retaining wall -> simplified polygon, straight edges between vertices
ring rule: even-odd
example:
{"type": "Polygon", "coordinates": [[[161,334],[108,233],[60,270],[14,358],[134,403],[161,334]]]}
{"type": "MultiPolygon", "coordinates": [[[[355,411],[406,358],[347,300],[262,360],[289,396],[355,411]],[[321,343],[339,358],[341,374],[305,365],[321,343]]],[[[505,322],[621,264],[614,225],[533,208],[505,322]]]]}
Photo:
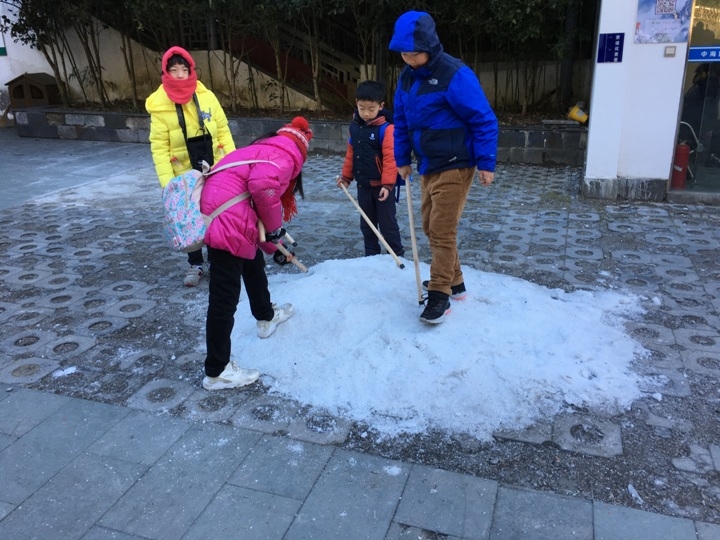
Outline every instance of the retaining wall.
{"type": "MultiPolygon", "coordinates": [[[[53,108],[34,108],[15,111],[15,123],[19,136],[31,137],[142,143],[148,143],[150,115],[112,112],[82,112],[53,108]]],[[[559,124],[549,126],[515,127],[501,126],[498,148],[498,162],[580,166],[584,163],[587,138],[587,129],[578,125],[559,124]]],[[[314,133],[310,149],[344,154],[348,133],[348,122],[314,120],[310,118],[314,133]]],[[[245,145],[260,135],[276,130],[288,121],[269,118],[229,118],[230,128],[237,145],[245,145]]]]}

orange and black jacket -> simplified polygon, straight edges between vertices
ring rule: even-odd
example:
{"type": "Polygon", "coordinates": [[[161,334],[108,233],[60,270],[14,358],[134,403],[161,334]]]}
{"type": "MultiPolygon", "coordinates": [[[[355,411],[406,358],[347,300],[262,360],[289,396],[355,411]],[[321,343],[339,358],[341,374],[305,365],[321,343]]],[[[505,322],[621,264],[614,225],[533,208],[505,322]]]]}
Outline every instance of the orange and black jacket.
{"type": "Polygon", "coordinates": [[[394,126],[391,122],[391,113],[383,108],[378,116],[373,120],[367,123],[361,119],[356,112],[350,126],[350,136],[342,171],[343,178],[347,181],[355,180],[360,188],[384,186],[391,190],[395,187],[397,176],[397,168],[394,156],[394,126]],[[380,128],[385,125],[384,129],[380,128]]]}

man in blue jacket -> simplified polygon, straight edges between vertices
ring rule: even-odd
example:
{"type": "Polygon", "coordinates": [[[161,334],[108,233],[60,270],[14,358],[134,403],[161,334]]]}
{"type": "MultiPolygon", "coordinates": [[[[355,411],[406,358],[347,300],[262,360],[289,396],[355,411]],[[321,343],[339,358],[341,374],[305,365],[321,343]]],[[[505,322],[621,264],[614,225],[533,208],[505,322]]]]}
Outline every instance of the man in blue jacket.
{"type": "Polygon", "coordinates": [[[496,161],[498,122],[474,72],[460,60],[445,53],[437,35],[433,18],[426,12],[408,11],[396,21],[389,49],[400,53],[406,66],[400,75],[394,100],[395,126],[395,157],[399,174],[406,180],[412,171],[411,153],[415,154],[422,187],[422,227],[428,238],[432,254],[430,279],[422,284],[429,293],[420,321],[432,324],[440,323],[450,308],[450,298],[463,299],[466,292],[457,249],[457,227],[477,168],[481,184],[487,186],[493,182],[496,161]]]}

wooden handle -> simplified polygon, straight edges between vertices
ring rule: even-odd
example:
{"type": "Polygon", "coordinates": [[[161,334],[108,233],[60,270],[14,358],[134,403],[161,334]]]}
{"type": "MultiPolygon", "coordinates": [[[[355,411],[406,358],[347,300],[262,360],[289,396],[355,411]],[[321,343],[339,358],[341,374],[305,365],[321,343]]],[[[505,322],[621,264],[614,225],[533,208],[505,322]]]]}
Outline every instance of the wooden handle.
{"type": "Polygon", "coordinates": [[[349,192],[347,188],[344,184],[340,183],[340,186],[354,205],[365,221],[381,242],[388,252],[394,259],[399,268],[404,269],[405,266],[386,241],[382,235],[374,225],[362,209],[354,198],[349,192]]]}
{"type": "MultiPolygon", "coordinates": [[[[299,269],[303,272],[308,272],[308,270],[297,258],[297,257],[290,253],[282,244],[278,243],[276,246],[280,252],[284,254],[288,260],[292,263],[299,269]]],[[[261,220],[258,220],[258,230],[259,238],[260,242],[266,242],[266,230],[264,224],[261,220]]]]}

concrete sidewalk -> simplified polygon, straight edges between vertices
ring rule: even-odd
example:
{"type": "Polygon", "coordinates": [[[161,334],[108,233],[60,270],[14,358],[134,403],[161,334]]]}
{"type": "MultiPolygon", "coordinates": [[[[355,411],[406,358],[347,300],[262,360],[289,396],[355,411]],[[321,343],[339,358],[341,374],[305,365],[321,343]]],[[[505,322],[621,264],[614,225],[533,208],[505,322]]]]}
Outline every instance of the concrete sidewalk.
{"type": "MultiPolygon", "coordinates": [[[[180,307],[192,301],[201,307],[207,288],[180,289],[184,260],[159,248],[159,190],[146,145],[18,138],[13,130],[1,129],[0,148],[10,174],[0,177],[0,281],[0,538],[97,539],[261,538],[266,539],[501,539],[714,540],[720,538],[717,473],[720,469],[720,433],[713,414],[720,364],[718,346],[720,213],[712,208],[672,205],[592,203],[576,199],[577,170],[502,166],[489,196],[472,194],[460,230],[463,263],[510,274],[552,287],[620,287],[647,295],[649,314],[634,335],[658,355],[637,369],[661,374],[672,384],[647,390],[648,396],[623,418],[607,418],[586,410],[582,421],[623,432],[621,454],[611,455],[602,441],[573,439],[566,417],[524,432],[496,435],[511,460],[489,458],[485,449],[468,443],[436,447],[439,467],[423,462],[422,454],[400,445],[362,452],[362,442],[348,422],[267,395],[257,388],[210,395],[199,387],[202,353],[180,347],[202,331],[202,312],[180,307]],[[548,464],[546,483],[512,474],[535,455],[548,464]],[[632,482],[664,483],[653,501],[640,502],[625,488],[632,482]],[[585,476],[574,485],[557,471],[582,469],[585,476]],[[464,467],[457,457],[462,454],[475,467],[464,467]]],[[[327,187],[343,161],[339,156],[313,156],[305,168],[306,195],[291,233],[302,240],[307,265],[332,257],[356,257],[361,240],[356,215],[340,191],[327,187]]],[[[426,253],[427,243],[419,232],[420,250],[426,253]]]]}
{"type": "Polygon", "coordinates": [[[97,402],[17,388],[0,396],[0,477],[2,489],[0,508],[0,538],[95,539],[206,539],[210,538],[267,539],[423,539],[446,538],[480,539],[717,540],[720,527],[593,501],[515,488],[498,482],[400,461],[391,460],[226,425],[191,421],[97,402]]]}

